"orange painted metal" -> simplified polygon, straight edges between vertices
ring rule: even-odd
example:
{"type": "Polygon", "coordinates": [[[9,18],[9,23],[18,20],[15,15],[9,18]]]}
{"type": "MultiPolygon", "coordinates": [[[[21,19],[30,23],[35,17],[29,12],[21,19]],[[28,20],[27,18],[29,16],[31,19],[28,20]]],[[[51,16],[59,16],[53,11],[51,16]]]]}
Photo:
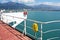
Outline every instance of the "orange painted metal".
{"type": "Polygon", "coordinates": [[[16,30],[12,28],[8,25],[4,23],[1,21],[0,22],[0,40],[33,40],[28,37],[24,35],[16,30]]]}

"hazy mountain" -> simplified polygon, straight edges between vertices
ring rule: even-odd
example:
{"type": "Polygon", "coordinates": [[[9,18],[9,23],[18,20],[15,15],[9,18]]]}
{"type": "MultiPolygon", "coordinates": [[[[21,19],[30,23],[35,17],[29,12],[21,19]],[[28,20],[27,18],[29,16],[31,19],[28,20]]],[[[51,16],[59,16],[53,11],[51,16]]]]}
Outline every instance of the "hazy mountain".
{"type": "Polygon", "coordinates": [[[43,4],[31,6],[25,5],[25,4],[12,2],[7,2],[9,3],[0,3],[0,9],[25,9],[38,10],[60,10],[60,7],[58,6],[47,5],[43,4]]]}
{"type": "Polygon", "coordinates": [[[9,2],[7,3],[0,3],[0,9],[25,9],[23,8],[28,9],[32,7],[30,7],[20,3],[9,2]]]}
{"type": "Polygon", "coordinates": [[[32,6],[34,9],[39,10],[60,10],[60,6],[55,6],[49,5],[42,4],[38,5],[32,6]]]}

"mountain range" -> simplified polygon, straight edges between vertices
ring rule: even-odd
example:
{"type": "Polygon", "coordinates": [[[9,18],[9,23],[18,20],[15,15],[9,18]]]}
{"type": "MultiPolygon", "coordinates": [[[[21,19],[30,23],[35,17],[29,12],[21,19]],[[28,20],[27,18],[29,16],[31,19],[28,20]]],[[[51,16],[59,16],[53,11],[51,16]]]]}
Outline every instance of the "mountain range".
{"type": "Polygon", "coordinates": [[[26,5],[21,3],[9,2],[5,3],[0,3],[0,9],[15,9],[13,10],[18,9],[24,10],[22,9],[24,9],[37,10],[60,10],[60,6],[55,6],[42,4],[31,6],[26,5]]]}
{"type": "Polygon", "coordinates": [[[25,9],[23,8],[27,9],[32,7],[27,6],[24,4],[12,2],[7,2],[9,3],[0,3],[0,9],[25,9]]]}

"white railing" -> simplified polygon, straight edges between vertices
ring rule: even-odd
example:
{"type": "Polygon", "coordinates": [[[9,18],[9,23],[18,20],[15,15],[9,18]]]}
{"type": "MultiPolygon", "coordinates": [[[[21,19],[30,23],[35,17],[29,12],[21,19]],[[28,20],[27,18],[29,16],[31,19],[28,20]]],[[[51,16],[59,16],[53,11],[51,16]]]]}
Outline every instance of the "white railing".
{"type": "MultiPolygon", "coordinates": [[[[25,26],[23,32],[24,33],[26,34],[24,35],[28,34],[33,37],[38,39],[38,38],[34,36],[29,33],[26,32],[26,27],[27,27],[32,30],[32,28],[28,26],[26,26],[26,21],[36,22],[37,23],[41,24],[41,28],[38,32],[42,33],[41,34],[41,35],[40,39],[43,40],[42,35],[43,37],[43,33],[47,33],[42,31],[43,27],[43,24],[47,24],[51,23],[60,22],[60,20],[51,21],[45,22],[38,21],[30,19],[26,19],[19,17],[12,16],[8,15],[3,15],[6,17],[11,16],[9,17],[13,17],[13,20],[15,18],[20,19],[24,19],[24,25],[20,24],[20,25],[25,26]]],[[[11,19],[7,19],[7,21],[8,23],[8,20],[12,20],[11,19]]],[[[2,16],[1,19],[3,20],[2,16]]],[[[20,20],[19,19],[19,21],[20,21],[20,20]]],[[[47,30],[47,32],[48,32],[48,31],[47,30]]]]}

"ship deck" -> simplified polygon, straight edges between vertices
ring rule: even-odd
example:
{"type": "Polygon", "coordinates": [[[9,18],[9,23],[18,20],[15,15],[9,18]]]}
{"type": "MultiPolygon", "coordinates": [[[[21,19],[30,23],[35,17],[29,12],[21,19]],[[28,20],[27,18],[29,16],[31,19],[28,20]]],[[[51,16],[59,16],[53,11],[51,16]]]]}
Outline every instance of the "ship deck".
{"type": "Polygon", "coordinates": [[[13,28],[12,28],[7,24],[3,23],[5,22],[0,21],[0,40],[32,40],[32,39],[24,35],[13,28]]]}

